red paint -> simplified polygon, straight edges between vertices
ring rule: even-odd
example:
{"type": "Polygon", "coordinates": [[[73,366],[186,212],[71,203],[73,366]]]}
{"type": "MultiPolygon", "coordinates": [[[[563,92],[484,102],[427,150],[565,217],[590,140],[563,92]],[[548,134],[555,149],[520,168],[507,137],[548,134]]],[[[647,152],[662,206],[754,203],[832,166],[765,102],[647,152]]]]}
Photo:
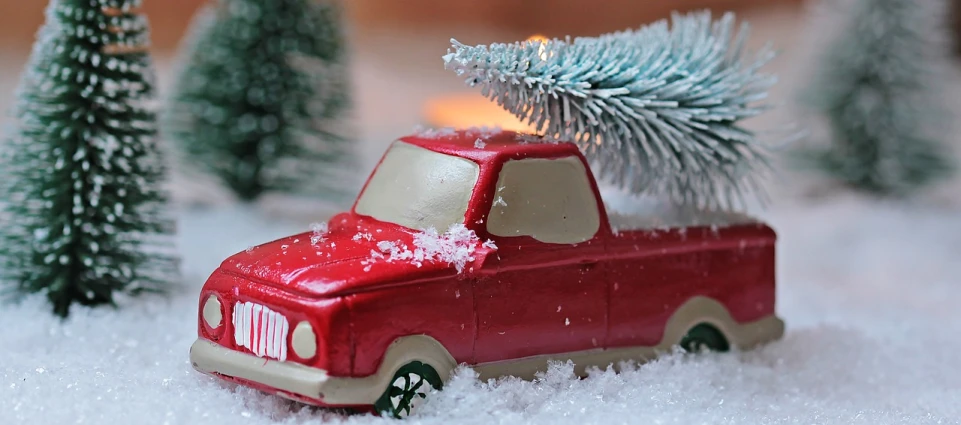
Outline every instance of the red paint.
{"type": "MultiPolygon", "coordinates": [[[[588,176],[600,208],[600,228],[594,239],[578,244],[546,244],[527,237],[493,237],[486,232],[485,224],[501,166],[508,159],[578,157],[587,165],[574,143],[524,143],[511,131],[487,136],[471,131],[437,139],[410,136],[400,140],[441,153],[462,157],[480,164],[480,173],[463,223],[483,240],[492,239],[499,247],[495,253],[479,246],[475,261],[460,275],[450,264],[426,261],[419,267],[405,261],[368,263],[377,241],[400,241],[411,246],[414,230],[349,212],[332,217],[323,240],[312,245],[310,232],[284,238],[232,256],[209,278],[201,294],[201,305],[211,293],[217,294],[224,306],[224,334],[216,342],[235,350],[230,313],[236,300],[258,302],[288,317],[291,329],[301,320],[309,320],[318,333],[318,355],[310,361],[301,361],[288,349],[288,359],[327,370],[333,376],[366,376],[375,373],[389,344],[398,337],[426,333],[441,342],[458,362],[471,364],[608,347],[651,345],[660,342],[666,320],[685,300],[700,294],[719,300],[738,322],[752,321],[774,313],[774,231],[761,223],[720,228],[690,227],[686,229],[625,231],[612,233],[592,176],[588,176]],[[486,143],[483,149],[473,147],[479,137],[486,143]],[[354,236],[369,233],[373,240],[354,236]]],[[[210,338],[200,314],[200,336],[210,338]]],[[[324,404],[322,399],[295,398],[313,404],[324,404]]],[[[277,392],[256,383],[240,382],[256,388],[277,392]]]]}

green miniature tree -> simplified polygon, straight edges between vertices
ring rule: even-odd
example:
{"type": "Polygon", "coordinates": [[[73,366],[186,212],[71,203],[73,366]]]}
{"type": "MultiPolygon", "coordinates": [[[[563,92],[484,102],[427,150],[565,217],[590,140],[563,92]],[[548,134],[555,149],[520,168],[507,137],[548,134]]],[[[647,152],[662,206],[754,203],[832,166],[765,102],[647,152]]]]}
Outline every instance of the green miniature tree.
{"type": "Polygon", "coordinates": [[[180,144],[188,162],[213,174],[242,199],[251,201],[267,191],[337,191],[335,163],[348,159],[345,139],[339,132],[348,104],[346,74],[343,69],[344,49],[337,4],[307,0],[219,0],[216,4],[201,11],[195,19],[183,52],[185,60],[172,101],[167,107],[165,127],[180,144]]]}
{"type": "Polygon", "coordinates": [[[66,316],[72,303],[87,305],[113,304],[115,294],[158,291],[177,274],[177,263],[171,254],[173,223],[164,218],[165,195],[159,187],[165,172],[155,140],[155,116],[143,105],[152,95],[153,78],[151,61],[144,48],[148,44],[147,19],[139,13],[140,0],[52,0],[47,9],[47,18],[21,82],[17,111],[18,131],[4,146],[1,169],[4,226],[0,226],[0,279],[21,293],[45,293],[57,315],[66,316]]]}
{"type": "Polygon", "coordinates": [[[954,167],[945,149],[932,134],[930,123],[941,109],[928,88],[935,75],[932,71],[930,59],[931,39],[925,34],[935,27],[925,15],[926,7],[914,0],[860,0],[854,6],[849,24],[824,57],[822,70],[805,100],[827,119],[832,144],[824,149],[813,149],[800,152],[804,164],[822,170],[834,179],[857,189],[878,194],[905,195],[918,188],[950,174],[954,167]]]}
{"type": "Polygon", "coordinates": [[[665,20],[634,30],[603,35],[599,37],[470,46],[455,42],[445,58],[446,67],[465,77],[468,84],[481,86],[483,94],[535,127],[548,138],[576,142],[591,161],[597,175],[632,193],[666,198],[676,204],[711,209],[730,209],[745,205],[744,193],[758,187],[758,177],[768,168],[764,148],[754,134],[741,125],[742,120],[763,113],[768,107],[760,103],[775,79],[759,70],[774,54],[767,48],[751,58],[745,53],[746,28],[736,29],[732,13],[716,21],[707,13],[694,13],[674,16],[670,23],[665,20]]]}

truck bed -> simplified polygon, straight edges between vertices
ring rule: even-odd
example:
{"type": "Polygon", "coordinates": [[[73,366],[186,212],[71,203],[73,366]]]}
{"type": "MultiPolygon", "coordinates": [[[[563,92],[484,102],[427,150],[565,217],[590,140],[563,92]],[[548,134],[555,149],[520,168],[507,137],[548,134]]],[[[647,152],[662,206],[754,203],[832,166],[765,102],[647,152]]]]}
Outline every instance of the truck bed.
{"type": "Polygon", "coordinates": [[[726,227],[745,224],[759,223],[759,219],[743,213],[726,211],[713,211],[701,210],[690,207],[679,207],[657,201],[639,200],[631,200],[629,206],[608,203],[605,198],[605,206],[612,231],[616,234],[623,231],[644,230],[648,229],[663,230],[674,228],[699,227],[726,227]]]}

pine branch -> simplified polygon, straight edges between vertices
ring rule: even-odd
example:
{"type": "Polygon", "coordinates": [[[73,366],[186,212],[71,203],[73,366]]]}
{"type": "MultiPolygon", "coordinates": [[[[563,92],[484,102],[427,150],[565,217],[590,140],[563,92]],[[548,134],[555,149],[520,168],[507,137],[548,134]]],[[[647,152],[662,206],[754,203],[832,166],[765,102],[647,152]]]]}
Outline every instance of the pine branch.
{"type": "Polygon", "coordinates": [[[713,22],[708,12],[673,16],[670,25],[666,19],[642,28],[588,38],[467,46],[452,39],[452,48],[444,58],[446,67],[465,77],[469,86],[481,85],[482,93],[551,139],[575,141],[590,159],[600,177],[637,194],[666,195],[676,203],[714,209],[744,207],[744,193],[759,190],[759,177],[768,167],[764,151],[756,136],[739,124],[743,119],[761,114],[769,106],[755,103],[764,99],[775,78],[759,71],[775,54],[767,48],[746,60],[747,25],[735,31],[733,13],[713,22]]]}

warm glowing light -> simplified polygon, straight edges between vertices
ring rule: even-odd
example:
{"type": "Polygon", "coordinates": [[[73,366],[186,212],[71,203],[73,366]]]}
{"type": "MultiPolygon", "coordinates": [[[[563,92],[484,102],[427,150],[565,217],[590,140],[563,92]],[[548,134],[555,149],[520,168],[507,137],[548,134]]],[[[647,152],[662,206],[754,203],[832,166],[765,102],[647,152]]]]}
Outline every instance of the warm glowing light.
{"type": "Polygon", "coordinates": [[[494,102],[475,92],[467,92],[429,99],[425,106],[425,113],[427,124],[434,127],[449,127],[458,128],[481,127],[498,127],[505,130],[533,133],[534,129],[494,102]]]}
{"type": "Polygon", "coordinates": [[[539,42],[538,55],[541,60],[547,60],[548,56],[546,49],[546,44],[549,40],[547,37],[541,34],[534,34],[524,41],[532,44],[535,42],[539,42]]]}
{"type": "MultiPolygon", "coordinates": [[[[535,128],[525,123],[492,101],[475,92],[453,94],[428,100],[425,105],[424,111],[427,124],[434,127],[449,127],[458,128],[481,127],[498,127],[504,130],[508,130],[529,133],[536,133],[535,128]]],[[[527,43],[538,43],[538,55],[541,60],[546,60],[548,56],[546,44],[549,40],[545,35],[535,34],[525,39],[527,43]]]]}

